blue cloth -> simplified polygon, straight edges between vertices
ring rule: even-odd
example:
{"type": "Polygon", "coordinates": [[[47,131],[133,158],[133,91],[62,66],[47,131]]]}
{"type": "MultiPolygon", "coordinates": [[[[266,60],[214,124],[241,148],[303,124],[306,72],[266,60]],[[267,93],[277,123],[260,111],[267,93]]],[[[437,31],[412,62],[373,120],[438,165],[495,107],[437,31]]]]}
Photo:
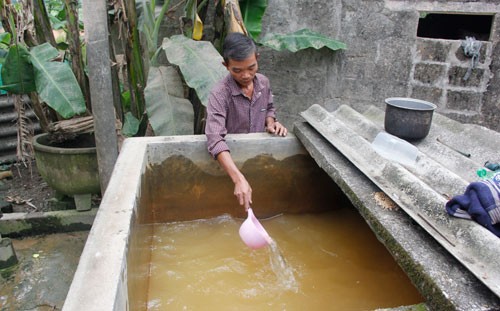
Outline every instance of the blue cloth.
{"type": "Polygon", "coordinates": [[[489,230],[497,236],[500,237],[500,173],[496,173],[491,179],[470,183],[467,187],[463,195],[458,195],[454,197],[446,203],[446,209],[449,214],[456,217],[474,220],[489,230]]]}

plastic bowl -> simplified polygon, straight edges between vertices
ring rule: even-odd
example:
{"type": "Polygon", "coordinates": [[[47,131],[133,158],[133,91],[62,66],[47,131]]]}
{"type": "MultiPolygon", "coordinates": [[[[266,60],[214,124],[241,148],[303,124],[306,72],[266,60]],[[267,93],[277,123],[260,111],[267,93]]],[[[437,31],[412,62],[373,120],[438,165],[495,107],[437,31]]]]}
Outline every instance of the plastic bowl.
{"type": "Polygon", "coordinates": [[[239,234],[244,243],[249,247],[253,249],[257,249],[261,248],[270,244],[272,240],[267,232],[260,223],[253,213],[252,208],[248,208],[248,214],[247,218],[241,225],[239,230],[239,234]]]}

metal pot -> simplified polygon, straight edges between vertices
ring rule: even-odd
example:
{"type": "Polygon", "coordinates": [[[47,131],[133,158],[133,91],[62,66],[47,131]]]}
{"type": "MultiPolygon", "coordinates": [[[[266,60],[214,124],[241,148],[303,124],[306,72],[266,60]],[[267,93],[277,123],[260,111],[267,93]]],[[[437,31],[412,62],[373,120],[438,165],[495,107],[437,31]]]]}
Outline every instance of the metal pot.
{"type": "Polygon", "coordinates": [[[425,138],[429,134],[433,113],[437,106],[432,103],[417,99],[396,97],[385,99],[386,107],[384,125],[386,132],[393,135],[406,140],[416,140],[425,138]]]}

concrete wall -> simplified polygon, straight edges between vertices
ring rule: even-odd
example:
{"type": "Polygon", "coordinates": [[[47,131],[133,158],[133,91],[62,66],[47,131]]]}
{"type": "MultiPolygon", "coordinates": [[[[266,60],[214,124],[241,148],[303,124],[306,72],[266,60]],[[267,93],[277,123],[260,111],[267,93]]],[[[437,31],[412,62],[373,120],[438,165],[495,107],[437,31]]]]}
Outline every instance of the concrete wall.
{"type": "Polygon", "coordinates": [[[270,77],[280,118],[289,127],[301,117],[297,114],[316,102],[331,111],[343,103],[361,111],[370,104],[385,108],[384,99],[388,97],[406,96],[429,100],[438,105],[438,112],[461,122],[481,124],[500,132],[500,43],[500,4],[498,0],[475,1],[445,1],[351,0],[347,1],[337,0],[270,0],[263,23],[263,33],[289,33],[306,27],[345,42],[348,50],[335,52],[325,49],[317,50],[309,49],[295,53],[275,51],[261,47],[260,71],[270,77]],[[483,42],[479,62],[470,79],[464,82],[462,78],[470,64],[470,58],[465,57],[460,46],[462,40],[429,39],[416,37],[420,12],[466,14],[483,14],[494,15],[490,42],[483,42]]]}

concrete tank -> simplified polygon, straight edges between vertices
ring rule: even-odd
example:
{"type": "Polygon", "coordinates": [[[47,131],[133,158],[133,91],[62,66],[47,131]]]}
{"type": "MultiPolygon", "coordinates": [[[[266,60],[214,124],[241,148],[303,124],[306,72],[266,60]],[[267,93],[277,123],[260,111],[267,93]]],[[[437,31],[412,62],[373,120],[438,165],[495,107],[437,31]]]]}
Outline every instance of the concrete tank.
{"type": "MultiPolygon", "coordinates": [[[[104,195],[64,305],[63,310],[147,310],[147,302],[151,231],[153,227],[146,224],[209,218],[227,214],[242,221],[245,216],[244,209],[238,206],[232,191],[233,186],[229,178],[207,152],[205,135],[126,139],[107,190],[104,195]]],[[[263,134],[228,135],[227,139],[233,159],[250,181],[254,195],[254,206],[260,217],[268,217],[283,213],[299,214],[320,212],[333,209],[339,205],[352,206],[343,192],[310,156],[296,137],[291,134],[285,138],[263,134]],[[274,187],[270,182],[277,179],[281,187],[274,187]]],[[[370,233],[369,227],[362,221],[370,233]]]]}

